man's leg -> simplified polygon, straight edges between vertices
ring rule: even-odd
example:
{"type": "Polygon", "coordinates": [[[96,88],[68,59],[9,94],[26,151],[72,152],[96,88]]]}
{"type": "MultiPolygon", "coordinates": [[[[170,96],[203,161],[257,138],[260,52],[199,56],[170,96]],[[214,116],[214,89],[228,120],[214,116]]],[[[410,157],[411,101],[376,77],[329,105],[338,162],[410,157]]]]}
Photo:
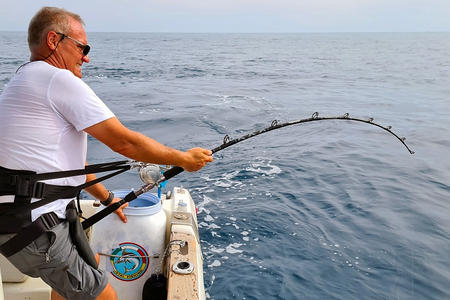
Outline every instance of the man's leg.
{"type": "Polygon", "coordinates": [[[116,292],[115,292],[110,283],[108,283],[104,290],[102,292],[96,299],[97,300],[118,300],[116,292]]]}
{"type": "MultiPolygon", "coordinates": [[[[97,298],[100,299],[117,299],[115,293],[107,282],[107,275],[104,271],[95,269],[87,264],[79,255],[69,236],[68,223],[64,222],[59,224],[17,253],[7,259],[23,273],[33,277],[40,277],[58,293],[52,292],[53,299],[65,299],[57,295],[58,294],[71,299],[82,300],[93,300],[100,296],[106,298],[97,298]]],[[[0,243],[4,242],[8,237],[5,235],[0,235],[0,243]]]]}
{"type": "MultiPolygon", "coordinates": [[[[102,292],[96,299],[97,300],[118,300],[117,296],[114,290],[110,284],[108,282],[108,284],[102,292]]],[[[52,290],[51,296],[51,300],[67,300],[56,292],[56,291],[52,290]]]]}
{"type": "MultiPolygon", "coordinates": [[[[96,299],[97,300],[107,300],[109,299],[114,300],[118,300],[117,295],[112,287],[110,283],[108,283],[104,290],[102,292],[96,299]]],[[[97,254],[95,254],[95,258],[97,262],[98,265],[99,263],[99,255],[97,254]]],[[[60,299],[55,299],[58,300],[60,299]]]]}
{"type": "MultiPolygon", "coordinates": [[[[114,290],[112,286],[108,283],[102,292],[96,299],[97,300],[118,300],[117,295],[114,290]]],[[[51,296],[51,300],[66,300],[65,298],[60,295],[54,290],[52,288],[51,296]]],[[[99,255],[97,254],[96,253],[95,258],[98,264],[99,262],[99,255]]]]}

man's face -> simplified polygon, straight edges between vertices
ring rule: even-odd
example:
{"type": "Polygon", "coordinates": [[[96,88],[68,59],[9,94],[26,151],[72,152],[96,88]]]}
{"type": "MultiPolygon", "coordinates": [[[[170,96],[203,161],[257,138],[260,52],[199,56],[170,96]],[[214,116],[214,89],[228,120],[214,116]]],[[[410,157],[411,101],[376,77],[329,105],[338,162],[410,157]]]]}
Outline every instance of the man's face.
{"type": "MultiPolygon", "coordinates": [[[[65,37],[60,43],[58,47],[59,53],[62,59],[63,68],[64,68],[70,71],[76,76],[80,78],[82,77],[81,67],[83,63],[88,63],[90,60],[88,56],[83,55],[83,52],[79,44],[69,38],[65,37]]],[[[70,31],[68,32],[63,32],[63,33],[80,42],[87,45],[87,39],[85,31],[83,27],[80,23],[73,19],[69,17],[70,31]]]]}

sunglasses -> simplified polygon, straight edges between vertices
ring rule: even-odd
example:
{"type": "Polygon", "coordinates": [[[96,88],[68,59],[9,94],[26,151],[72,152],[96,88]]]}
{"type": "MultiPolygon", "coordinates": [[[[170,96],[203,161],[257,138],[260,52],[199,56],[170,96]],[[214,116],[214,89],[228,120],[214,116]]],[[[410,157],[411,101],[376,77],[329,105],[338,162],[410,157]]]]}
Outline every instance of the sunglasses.
{"type": "Polygon", "coordinates": [[[56,33],[62,36],[62,39],[59,41],[61,41],[65,38],[67,38],[75,42],[80,49],[82,49],[83,56],[87,56],[90,51],[91,47],[87,44],[85,44],[63,33],[57,32],[56,33]]]}

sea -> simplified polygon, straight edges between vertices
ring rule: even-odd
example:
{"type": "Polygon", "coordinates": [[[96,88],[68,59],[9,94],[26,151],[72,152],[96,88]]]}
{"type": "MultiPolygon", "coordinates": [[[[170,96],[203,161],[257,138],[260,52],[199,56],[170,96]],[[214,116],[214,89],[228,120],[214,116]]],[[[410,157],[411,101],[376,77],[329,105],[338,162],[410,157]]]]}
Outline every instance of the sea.
{"type": "MultiPolygon", "coordinates": [[[[309,118],[317,111],[320,117],[348,115],[391,127],[416,154],[411,155],[398,139],[384,130],[366,123],[337,120],[311,122],[271,131],[229,147],[215,154],[213,163],[194,173],[183,172],[167,182],[166,191],[178,185],[189,189],[198,207],[198,219],[204,262],[204,279],[207,299],[450,299],[450,33],[331,33],[261,34],[87,33],[91,48],[90,63],[83,65],[83,79],[117,116],[124,125],[169,146],[184,150],[194,147],[214,148],[222,144],[225,136],[236,138],[270,126],[273,121],[283,122],[309,118]]],[[[0,92],[4,89],[17,68],[29,59],[25,32],[0,32],[0,92]]],[[[95,163],[124,159],[94,139],[89,137],[88,162],[95,163]]],[[[110,189],[139,188],[142,183],[136,173],[130,171],[104,183],[110,189]]]]}

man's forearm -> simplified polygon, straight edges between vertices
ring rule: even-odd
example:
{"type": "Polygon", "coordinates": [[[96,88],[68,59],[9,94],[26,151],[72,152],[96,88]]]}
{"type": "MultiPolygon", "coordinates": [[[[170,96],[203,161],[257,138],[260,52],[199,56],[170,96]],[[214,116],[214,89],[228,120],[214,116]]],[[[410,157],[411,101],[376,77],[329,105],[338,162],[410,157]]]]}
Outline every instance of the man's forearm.
{"type": "Polygon", "coordinates": [[[83,130],[106,145],[114,151],[134,160],[151,163],[171,165],[176,165],[181,167],[188,171],[195,171],[200,169],[208,162],[212,162],[211,151],[206,149],[196,148],[191,149],[185,152],[168,147],[140,133],[131,130],[123,126],[118,119],[114,117],[87,128],[83,130]]]}
{"type": "Polygon", "coordinates": [[[186,153],[166,146],[138,132],[131,132],[128,139],[124,139],[122,143],[112,148],[116,152],[138,161],[149,162],[157,164],[175,165],[182,166],[186,163],[186,153]]]}

